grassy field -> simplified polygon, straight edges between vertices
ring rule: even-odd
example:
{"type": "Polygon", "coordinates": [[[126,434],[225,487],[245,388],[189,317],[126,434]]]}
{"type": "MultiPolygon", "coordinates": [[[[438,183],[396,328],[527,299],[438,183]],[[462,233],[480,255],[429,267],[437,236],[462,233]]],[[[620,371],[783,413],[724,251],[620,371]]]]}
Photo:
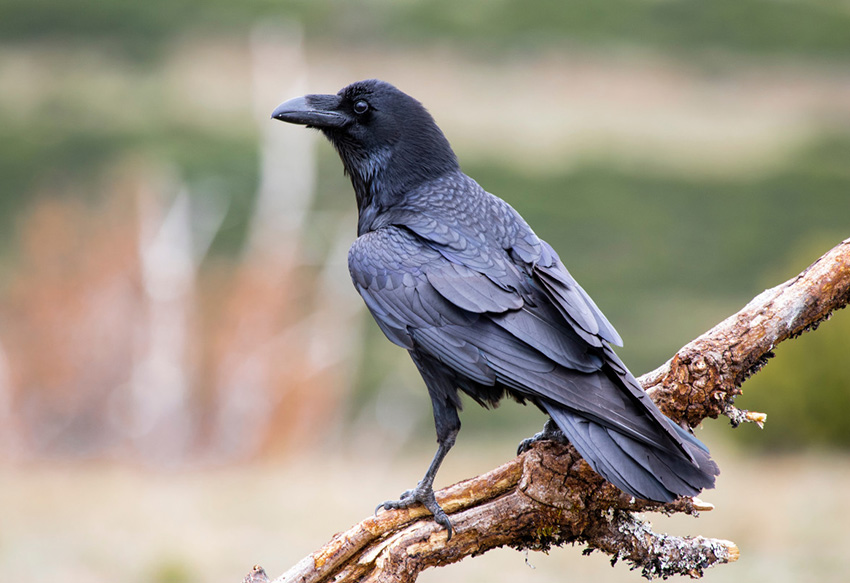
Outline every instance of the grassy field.
{"type": "MultiPolygon", "coordinates": [[[[307,460],[177,472],[150,471],[119,465],[74,465],[6,466],[0,469],[0,581],[84,583],[115,581],[165,583],[238,581],[257,562],[275,577],[332,536],[367,515],[376,503],[410,486],[424,469],[431,452],[420,449],[402,458],[339,452],[320,457],[321,462],[307,460]]],[[[740,562],[709,570],[705,581],[840,582],[850,570],[847,489],[850,479],[850,456],[751,457],[714,447],[722,472],[717,489],[702,496],[718,507],[698,519],[653,517],[656,530],[731,539],[742,549],[740,562]]],[[[544,555],[503,549],[444,569],[426,572],[420,580],[428,583],[449,580],[500,582],[523,580],[543,583],[566,580],[637,581],[641,577],[621,563],[612,569],[604,555],[581,556],[580,549],[567,547],[544,555]]],[[[438,481],[443,485],[483,471],[509,458],[510,443],[497,448],[477,444],[472,435],[450,457],[438,481]]]]}

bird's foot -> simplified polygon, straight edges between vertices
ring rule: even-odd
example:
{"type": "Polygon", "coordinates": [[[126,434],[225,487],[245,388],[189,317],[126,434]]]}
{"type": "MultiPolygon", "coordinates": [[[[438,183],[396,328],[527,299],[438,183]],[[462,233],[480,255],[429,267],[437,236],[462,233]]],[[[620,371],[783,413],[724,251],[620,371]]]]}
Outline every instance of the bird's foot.
{"type": "Polygon", "coordinates": [[[382,510],[405,509],[420,503],[432,513],[436,522],[442,526],[447,530],[447,543],[453,535],[453,527],[451,522],[446,513],[437,502],[435,496],[432,486],[424,486],[420,483],[416,488],[403,492],[398,500],[394,500],[386,501],[378,505],[375,512],[382,510]]]}
{"type": "Polygon", "coordinates": [[[543,440],[553,441],[567,445],[569,441],[557,425],[550,418],[545,424],[543,430],[533,436],[523,440],[519,445],[517,449],[517,455],[520,455],[530,449],[533,444],[543,440]]]}

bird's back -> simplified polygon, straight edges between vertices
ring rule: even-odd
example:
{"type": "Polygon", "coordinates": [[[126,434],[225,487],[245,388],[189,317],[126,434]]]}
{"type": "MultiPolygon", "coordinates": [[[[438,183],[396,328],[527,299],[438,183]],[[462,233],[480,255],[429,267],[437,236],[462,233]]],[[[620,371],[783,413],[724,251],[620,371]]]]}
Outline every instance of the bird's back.
{"type": "Polygon", "coordinates": [[[661,414],[608,345],[620,341],[612,326],[568,272],[556,254],[507,203],[483,190],[475,181],[458,172],[423,185],[406,197],[404,203],[384,211],[352,248],[352,275],[372,314],[389,339],[431,362],[431,375],[440,375],[482,404],[494,404],[505,394],[534,403],[549,413],[587,461],[606,478],[636,497],[668,501],[679,495],[692,495],[713,484],[716,468],[704,447],[661,414]]]}

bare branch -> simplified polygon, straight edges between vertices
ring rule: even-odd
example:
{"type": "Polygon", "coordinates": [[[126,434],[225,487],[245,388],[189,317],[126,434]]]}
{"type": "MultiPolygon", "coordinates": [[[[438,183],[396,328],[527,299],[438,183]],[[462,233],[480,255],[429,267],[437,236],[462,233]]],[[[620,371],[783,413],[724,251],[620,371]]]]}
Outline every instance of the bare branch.
{"type": "MultiPolygon", "coordinates": [[[[706,567],[738,560],[738,549],[729,540],[677,537],[653,533],[648,525],[635,517],[634,511],[695,514],[713,508],[700,500],[683,498],[668,504],[635,500],[601,479],[571,447],[542,441],[521,456],[489,472],[438,491],[437,500],[451,517],[456,533],[448,544],[445,530],[435,523],[423,507],[381,513],[366,519],[342,533],[279,577],[274,583],[412,582],[424,568],[450,564],[501,546],[541,551],[565,543],[587,544],[586,552],[597,550],[630,563],[648,578],[678,574],[700,577],[706,567]]],[[[739,411],[731,404],[743,381],[763,366],[776,344],[812,328],[850,301],[850,238],[833,249],[796,277],[759,295],[740,311],[679,350],[665,365],[639,379],[665,413],[673,419],[695,425],[705,418],[726,414],[735,422],[747,421],[764,422],[763,414],[739,411]]],[[[255,566],[253,575],[263,571],[255,566]]]]}
{"type": "Polygon", "coordinates": [[[762,423],[766,420],[762,414],[746,412],[735,413],[730,403],[740,392],[740,386],[747,378],[762,368],[773,355],[772,350],[780,342],[814,329],[834,311],[845,307],[850,300],[850,238],[837,245],[797,276],[758,295],[741,310],[682,348],[667,363],[638,379],[666,415],[676,420],[683,420],[693,427],[707,417],[715,418],[721,414],[728,414],[734,425],[747,420],[762,423]]]}

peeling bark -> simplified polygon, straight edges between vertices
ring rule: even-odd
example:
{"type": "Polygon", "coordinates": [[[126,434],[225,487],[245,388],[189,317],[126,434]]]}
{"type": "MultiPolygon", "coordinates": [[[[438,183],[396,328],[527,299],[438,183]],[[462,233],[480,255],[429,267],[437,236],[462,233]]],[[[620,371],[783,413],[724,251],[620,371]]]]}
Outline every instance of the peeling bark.
{"type": "MultiPolygon", "coordinates": [[[[275,579],[275,583],[412,582],[425,568],[450,564],[504,545],[521,550],[544,550],[567,543],[587,544],[586,552],[599,551],[629,563],[647,578],[687,575],[697,579],[707,567],[738,560],[738,549],[729,541],[699,537],[676,537],[655,533],[633,513],[645,511],[693,514],[713,508],[697,499],[681,498],[668,504],[636,500],[618,490],[595,473],[571,446],[539,441],[526,453],[487,473],[443,489],[436,494],[438,502],[451,517],[456,533],[448,543],[446,533],[423,507],[385,512],[368,518],[332,538],[330,542],[275,579]]],[[[850,302],[850,238],[832,249],[798,276],[757,296],[745,307],[678,351],[669,362],[638,379],[659,407],[673,419],[696,427],[704,418],[727,414],[734,424],[746,421],[764,423],[765,415],[736,409],[733,404],[743,382],[766,363],[777,343],[814,328],[830,314],[850,302]]],[[[253,583],[268,580],[257,566],[245,579],[253,583]]]]}
{"type": "Polygon", "coordinates": [[[741,310],[682,348],[664,365],[638,379],[664,413],[676,420],[684,420],[693,428],[705,418],[729,413],[733,423],[760,420],[735,414],[731,404],[740,391],[741,384],[766,364],[775,346],[785,340],[814,329],[835,310],[843,308],[850,300],[850,238],[836,246],[795,277],[758,295],[741,310]]]}

